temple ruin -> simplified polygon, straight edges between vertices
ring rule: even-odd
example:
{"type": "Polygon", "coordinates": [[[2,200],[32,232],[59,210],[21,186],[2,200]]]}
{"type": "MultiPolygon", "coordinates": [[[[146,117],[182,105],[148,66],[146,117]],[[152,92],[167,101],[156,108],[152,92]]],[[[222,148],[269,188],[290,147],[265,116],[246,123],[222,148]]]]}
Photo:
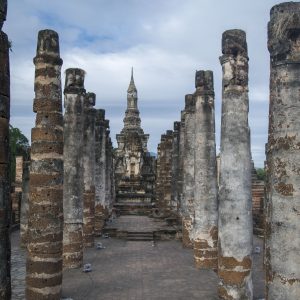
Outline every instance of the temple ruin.
{"type": "Polygon", "coordinates": [[[22,289],[27,300],[40,299],[113,299],[224,299],[228,300],[255,299],[299,299],[300,291],[299,244],[300,224],[299,220],[300,158],[299,118],[300,102],[300,2],[281,3],[271,9],[268,27],[268,48],[270,55],[270,96],[268,141],[266,145],[266,180],[259,179],[252,159],[249,121],[248,48],[245,31],[237,29],[223,31],[220,73],[202,69],[195,73],[195,92],[185,95],[178,121],[171,121],[172,128],[163,132],[157,147],[157,156],[150,154],[148,147],[149,135],[142,130],[137,91],[132,70],[128,90],[123,129],[116,136],[117,146],[113,144],[109,118],[110,109],[104,110],[100,99],[96,104],[96,93],[86,93],[86,72],[76,66],[65,71],[64,114],[62,100],[60,43],[58,33],[49,29],[39,31],[34,65],[35,69],[33,110],[36,115],[31,134],[31,147],[28,156],[16,156],[16,180],[10,179],[11,163],[9,144],[10,102],[9,42],[7,36],[1,29],[6,18],[7,1],[0,1],[0,277],[0,299],[14,299],[11,283],[16,287],[15,278],[19,270],[14,265],[16,255],[24,272],[22,289]],[[216,141],[215,92],[214,79],[217,75],[222,79],[222,101],[220,152],[217,156],[216,141]],[[141,291],[137,292],[136,285],[142,285],[141,291]]]}
{"type": "Polygon", "coordinates": [[[116,137],[118,145],[115,151],[115,178],[116,200],[115,207],[119,214],[150,214],[152,210],[154,199],[155,169],[154,164],[155,160],[148,151],[147,146],[149,135],[145,134],[141,126],[141,120],[139,114],[137,89],[134,80],[132,71],[130,83],[127,92],[127,107],[124,120],[124,127],[120,133],[116,137]]]}

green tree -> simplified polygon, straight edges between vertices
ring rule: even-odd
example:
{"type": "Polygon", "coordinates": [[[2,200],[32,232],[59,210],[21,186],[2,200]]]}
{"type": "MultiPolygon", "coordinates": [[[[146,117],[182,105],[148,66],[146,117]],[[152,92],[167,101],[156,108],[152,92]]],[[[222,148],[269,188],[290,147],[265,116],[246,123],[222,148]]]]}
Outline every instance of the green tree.
{"type": "Polygon", "coordinates": [[[17,128],[10,125],[9,130],[10,155],[10,178],[11,182],[15,182],[16,170],[16,156],[23,156],[24,160],[28,160],[29,158],[29,142],[25,135],[23,135],[21,131],[17,128]]]}
{"type": "Polygon", "coordinates": [[[265,180],[266,173],[264,169],[262,168],[257,168],[256,170],[257,174],[257,178],[260,180],[265,180]]]}

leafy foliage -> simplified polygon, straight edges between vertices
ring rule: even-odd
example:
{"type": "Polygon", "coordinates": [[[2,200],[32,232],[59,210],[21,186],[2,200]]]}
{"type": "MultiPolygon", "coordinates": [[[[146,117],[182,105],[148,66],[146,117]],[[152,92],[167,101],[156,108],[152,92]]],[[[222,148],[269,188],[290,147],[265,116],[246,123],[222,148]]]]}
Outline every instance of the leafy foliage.
{"type": "Polygon", "coordinates": [[[29,142],[25,135],[24,136],[20,130],[20,129],[14,127],[10,125],[9,130],[10,153],[10,178],[11,182],[15,182],[16,170],[16,156],[23,156],[24,160],[28,160],[29,158],[29,142]]]}
{"type": "Polygon", "coordinates": [[[265,180],[266,173],[264,169],[262,168],[257,168],[256,170],[257,174],[257,178],[260,180],[265,180]]]}

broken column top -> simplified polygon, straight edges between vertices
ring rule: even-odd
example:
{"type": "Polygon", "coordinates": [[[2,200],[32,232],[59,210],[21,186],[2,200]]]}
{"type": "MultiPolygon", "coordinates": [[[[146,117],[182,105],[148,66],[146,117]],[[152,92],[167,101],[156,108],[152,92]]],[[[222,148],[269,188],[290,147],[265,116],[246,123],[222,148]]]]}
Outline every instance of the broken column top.
{"type": "Polygon", "coordinates": [[[86,94],[86,97],[84,101],[84,105],[87,107],[93,108],[91,107],[95,106],[96,100],[96,95],[97,94],[93,93],[90,92],[86,94]]]}
{"type": "Polygon", "coordinates": [[[104,121],[105,119],[105,110],[103,109],[96,109],[96,122],[104,121]]]}
{"type": "Polygon", "coordinates": [[[167,137],[166,134],[162,134],[161,137],[161,142],[164,142],[165,141],[167,137]]]}
{"type": "Polygon", "coordinates": [[[179,131],[180,129],[180,125],[181,123],[177,121],[175,121],[173,126],[174,130],[175,131],[179,131]]]}
{"type": "Polygon", "coordinates": [[[286,59],[293,60],[300,60],[300,50],[298,45],[299,41],[300,31],[300,2],[287,2],[276,5],[271,9],[270,14],[270,21],[268,24],[268,47],[271,57],[273,61],[282,61],[286,59]]]}
{"type": "Polygon", "coordinates": [[[247,57],[247,48],[246,35],[245,31],[238,29],[233,29],[223,32],[222,39],[222,53],[226,55],[231,55],[235,56],[240,55],[246,55],[247,57]]]}
{"type": "Polygon", "coordinates": [[[195,99],[193,94],[189,94],[185,95],[185,110],[188,111],[192,111],[195,107],[195,99]]]}
{"type": "Polygon", "coordinates": [[[185,116],[185,110],[182,110],[181,113],[181,126],[184,126],[185,116]]]}
{"type": "Polygon", "coordinates": [[[38,36],[37,48],[36,57],[46,57],[50,58],[51,57],[55,59],[55,58],[60,60],[59,61],[62,65],[62,61],[60,58],[59,42],[59,38],[58,33],[52,30],[47,29],[39,31],[38,36]]]}
{"type": "Polygon", "coordinates": [[[286,13],[293,13],[298,10],[299,10],[300,4],[299,2],[295,2],[291,1],[292,2],[284,2],[273,6],[270,11],[270,16],[272,17],[275,15],[279,15],[279,16],[286,13]]]}
{"type": "Polygon", "coordinates": [[[84,89],[84,85],[85,71],[81,69],[77,68],[70,68],[65,71],[66,74],[65,79],[65,88],[64,92],[70,93],[74,92],[76,93],[85,91],[84,89]]]}
{"type": "Polygon", "coordinates": [[[109,123],[110,121],[106,119],[105,120],[105,126],[108,130],[110,128],[109,123]]]}
{"type": "Polygon", "coordinates": [[[6,21],[7,9],[7,0],[1,0],[0,3],[0,29],[1,31],[3,26],[5,19],[6,21]]]}
{"type": "Polygon", "coordinates": [[[198,71],[196,71],[195,78],[195,86],[197,90],[206,91],[212,91],[214,90],[213,85],[213,72],[209,70],[208,71],[200,70],[198,71]]]}
{"type": "Polygon", "coordinates": [[[167,136],[172,136],[173,132],[172,130],[167,130],[166,133],[167,136]]]}

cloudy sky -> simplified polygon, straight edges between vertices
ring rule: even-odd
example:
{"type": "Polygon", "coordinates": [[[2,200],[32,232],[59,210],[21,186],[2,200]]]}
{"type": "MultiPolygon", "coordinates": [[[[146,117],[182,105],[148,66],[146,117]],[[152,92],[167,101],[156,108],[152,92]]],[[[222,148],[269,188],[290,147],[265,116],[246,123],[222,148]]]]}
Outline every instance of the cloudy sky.
{"type": "Polygon", "coordinates": [[[59,32],[61,55],[64,61],[63,68],[78,67],[84,69],[87,73],[85,83],[86,90],[97,94],[97,108],[105,108],[106,116],[110,121],[112,137],[116,146],[115,136],[123,126],[123,119],[126,106],[126,91],[129,83],[131,66],[134,66],[134,75],[139,97],[139,106],[144,132],[150,134],[149,150],[155,152],[162,133],[173,127],[173,122],[180,119],[180,112],[184,106],[184,95],[195,91],[194,80],[195,70],[213,70],[216,96],[216,126],[218,151],[220,136],[221,82],[222,75],[219,60],[221,53],[221,37],[223,31],[236,28],[245,30],[247,34],[250,70],[249,79],[250,113],[249,117],[251,129],[252,155],[256,166],[262,167],[264,159],[264,145],[267,140],[269,57],[267,49],[267,26],[270,8],[280,1],[268,0],[254,0],[250,1],[230,0],[80,0],[9,0],[7,20],[3,28],[12,42],[11,63],[11,124],[20,128],[30,140],[30,131],[34,124],[35,116],[32,112],[34,69],[32,60],[35,55],[38,30],[49,28],[59,32]]]}

